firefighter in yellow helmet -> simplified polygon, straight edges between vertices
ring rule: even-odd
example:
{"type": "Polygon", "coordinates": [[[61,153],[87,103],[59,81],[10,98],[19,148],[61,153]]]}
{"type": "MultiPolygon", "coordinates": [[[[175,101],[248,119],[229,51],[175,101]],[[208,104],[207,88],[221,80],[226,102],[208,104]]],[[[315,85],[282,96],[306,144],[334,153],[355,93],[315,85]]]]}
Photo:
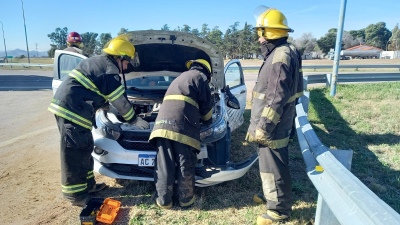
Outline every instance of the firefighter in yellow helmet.
{"type": "Polygon", "coordinates": [[[95,112],[107,102],[110,102],[119,112],[126,121],[126,122],[143,129],[149,129],[148,123],[136,115],[133,106],[128,100],[126,95],[124,86],[121,85],[121,79],[119,74],[124,72],[132,62],[132,59],[135,55],[135,48],[129,41],[119,38],[115,38],[110,41],[108,46],[102,50],[105,54],[85,59],[81,62],[69,73],[67,78],[61,84],[57,90],[48,108],[55,115],[61,138],[60,148],[61,164],[61,179],[63,196],[73,204],[71,205],[81,206],[85,205],[90,193],[97,192],[105,187],[104,183],[96,184],[93,172],[93,159],[91,155],[94,146],[91,130],[95,123],[95,112]]]}
{"type": "Polygon", "coordinates": [[[259,166],[262,183],[263,194],[254,196],[254,200],[264,200],[267,209],[266,213],[257,218],[257,225],[264,225],[277,221],[283,221],[288,219],[292,211],[292,203],[291,180],[289,165],[289,155],[288,150],[289,138],[293,124],[295,113],[295,103],[297,98],[302,95],[303,85],[303,80],[301,59],[301,55],[293,45],[287,42],[288,37],[288,33],[293,31],[288,25],[286,18],[282,12],[278,10],[264,6],[260,6],[255,10],[256,27],[264,61],[260,69],[256,84],[252,93],[252,106],[250,123],[246,137],[246,141],[257,143],[259,150],[259,166]]]}
{"type": "Polygon", "coordinates": [[[197,154],[200,150],[200,131],[201,123],[207,124],[212,122],[212,107],[213,105],[209,83],[212,74],[212,70],[209,62],[203,59],[187,60],[186,66],[189,70],[178,76],[170,85],[165,95],[149,139],[157,148],[157,153],[154,177],[157,194],[156,203],[160,208],[169,209],[173,206],[173,197],[179,198],[179,206],[184,207],[189,207],[194,203],[195,199],[194,193],[195,179],[195,167],[197,160],[197,154]],[[177,186],[173,185],[177,179],[177,186]]]}

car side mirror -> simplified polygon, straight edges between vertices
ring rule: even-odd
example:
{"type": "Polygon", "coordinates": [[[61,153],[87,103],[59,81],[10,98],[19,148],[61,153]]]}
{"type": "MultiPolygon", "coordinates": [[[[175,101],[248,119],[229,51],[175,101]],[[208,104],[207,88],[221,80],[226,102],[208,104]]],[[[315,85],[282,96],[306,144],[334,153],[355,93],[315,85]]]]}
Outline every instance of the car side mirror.
{"type": "Polygon", "coordinates": [[[230,89],[228,85],[224,88],[224,92],[226,93],[227,99],[226,98],[227,102],[227,106],[234,109],[240,109],[240,104],[238,100],[230,91],[230,89]]]}

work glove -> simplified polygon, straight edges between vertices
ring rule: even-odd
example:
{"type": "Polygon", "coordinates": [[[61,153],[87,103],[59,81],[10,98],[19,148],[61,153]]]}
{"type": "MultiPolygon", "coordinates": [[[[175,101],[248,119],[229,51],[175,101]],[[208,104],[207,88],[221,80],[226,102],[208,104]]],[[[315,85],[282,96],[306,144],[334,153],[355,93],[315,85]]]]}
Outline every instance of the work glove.
{"type": "Polygon", "coordinates": [[[142,117],[137,117],[135,121],[130,124],[134,126],[135,126],[141,129],[149,129],[150,127],[149,123],[141,118],[142,117]]]}
{"type": "Polygon", "coordinates": [[[124,131],[138,130],[149,129],[150,126],[149,125],[146,121],[139,117],[137,117],[137,118],[134,122],[130,123],[124,123],[120,125],[120,128],[124,131]]]}

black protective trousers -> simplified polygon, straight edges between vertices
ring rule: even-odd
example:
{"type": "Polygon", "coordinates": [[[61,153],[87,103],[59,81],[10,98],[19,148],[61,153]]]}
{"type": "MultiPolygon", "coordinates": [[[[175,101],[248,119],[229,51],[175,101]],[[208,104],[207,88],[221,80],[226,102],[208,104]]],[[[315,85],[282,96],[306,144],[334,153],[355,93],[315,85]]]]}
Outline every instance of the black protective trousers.
{"type": "Polygon", "coordinates": [[[56,116],[57,125],[61,136],[60,145],[61,171],[61,176],[62,192],[65,198],[72,200],[79,200],[88,196],[88,190],[92,188],[95,184],[93,172],[93,159],[91,155],[94,146],[93,137],[90,130],[82,127],[70,121],[58,116],[56,116]]]}
{"type": "Polygon", "coordinates": [[[273,210],[277,211],[286,215],[290,215],[292,211],[292,191],[291,178],[289,164],[289,156],[288,147],[277,149],[271,149],[268,147],[259,144],[259,167],[262,183],[264,195],[267,200],[266,207],[269,210],[273,210]]]}
{"type": "Polygon", "coordinates": [[[155,165],[154,176],[157,195],[157,201],[162,205],[169,205],[173,201],[173,197],[178,197],[180,202],[185,203],[189,202],[194,197],[195,177],[195,168],[197,160],[197,150],[192,147],[172,140],[161,138],[156,138],[157,154],[155,165]],[[175,186],[175,181],[177,182],[176,187],[175,186]]]}

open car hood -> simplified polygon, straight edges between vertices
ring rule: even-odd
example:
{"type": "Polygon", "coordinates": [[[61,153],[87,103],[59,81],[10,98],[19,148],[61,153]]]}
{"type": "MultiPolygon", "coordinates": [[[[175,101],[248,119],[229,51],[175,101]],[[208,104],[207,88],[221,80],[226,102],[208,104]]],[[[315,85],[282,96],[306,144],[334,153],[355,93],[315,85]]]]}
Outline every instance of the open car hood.
{"type": "Polygon", "coordinates": [[[126,75],[128,79],[143,76],[142,72],[167,71],[177,72],[181,73],[187,70],[185,66],[186,61],[200,58],[209,61],[213,71],[212,84],[215,88],[222,89],[224,86],[224,66],[223,59],[217,47],[208,41],[189,33],[178,32],[174,31],[154,30],[145,30],[141,31],[131,31],[124,34],[130,41],[134,45],[140,61],[140,66],[129,68],[131,72],[126,75]]]}

